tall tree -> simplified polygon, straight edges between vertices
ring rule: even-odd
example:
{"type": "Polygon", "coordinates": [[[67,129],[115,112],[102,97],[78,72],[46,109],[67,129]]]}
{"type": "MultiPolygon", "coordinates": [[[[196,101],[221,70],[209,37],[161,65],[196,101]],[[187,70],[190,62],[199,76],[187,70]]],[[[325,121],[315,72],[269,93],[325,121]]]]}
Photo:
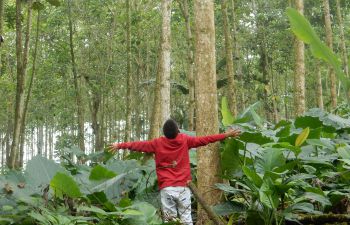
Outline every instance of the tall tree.
{"type": "MultiPolygon", "coordinates": [[[[349,76],[348,57],[345,41],[344,28],[343,16],[342,18],[342,16],[340,4],[340,0],[336,0],[337,16],[338,20],[339,28],[341,50],[342,52],[342,60],[344,71],[344,72],[348,78],[349,76]]],[[[349,92],[348,95],[350,94],[349,92]]]]}
{"type": "Polygon", "coordinates": [[[83,151],[85,151],[84,136],[84,109],[81,92],[81,79],[78,75],[76,64],[74,49],[73,34],[72,10],[71,0],[67,0],[68,12],[68,21],[69,37],[69,41],[72,69],[73,77],[75,92],[75,96],[77,108],[78,136],[78,142],[79,148],[83,151]]]}
{"type": "MultiPolygon", "coordinates": [[[[329,48],[333,51],[333,39],[331,23],[330,10],[329,5],[329,1],[327,0],[323,0],[324,17],[325,21],[326,41],[327,44],[329,48]]],[[[332,108],[335,108],[337,105],[337,100],[336,83],[336,79],[334,69],[331,67],[329,67],[330,88],[331,94],[331,104],[332,108]]]]}
{"type": "Polygon", "coordinates": [[[161,33],[158,64],[158,69],[157,71],[155,88],[152,115],[151,113],[150,130],[149,139],[155,138],[159,136],[159,130],[161,126],[166,119],[170,117],[170,58],[171,48],[170,39],[171,29],[170,25],[171,19],[171,6],[172,0],[162,0],[161,6],[162,20],[161,33]]]}
{"type": "Polygon", "coordinates": [[[161,104],[161,126],[170,116],[170,88],[171,56],[171,8],[172,0],[162,0],[161,8],[162,14],[162,24],[161,41],[160,46],[161,44],[161,50],[159,62],[160,84],[161,104]]]}
{"type": "Polygon", "coordinates": [[[130,141],[131,133],[131,88],[132,90],[131,83],[132,78],[131,65],[131,16],[130,12],[131,8],[130,4],[130,0],[126,0],[127,20],[126,27],[127,57],[127,79],[126,90],[127,88],[126,95],[126,118],[125,133],[124,142],[126,142],[130,141]]]}
{"type": "Polygon", "coordinates": [[[25,88],[26,70],[28,60],[29,46],[31,26],[32,12],[32,1],[30,0],[26,3],[28,4],[27,21],[25,32],[25,38],[24,49],[22,46],[22,9],[22,3],[20,0],[16,0],[16,43],[17,73],[16,99],[15,112],[15,118],[10,157],[10,165],[8,165],[11,169],[15,168],[18,155],[20,147],[20,131],[23,124],[23,120],[24,104],[25,93],[24,88],[25,88]]]}
{"type": "Polygon", "coordinates": [[[223,20],[223,24],[225,41],[225,50],[226,66],[226,70],[228,82],[228,95],[230,111],[231,111],[234,117],[237,115],[236,87],[235,82],[234,75],[235,75],[234,71],[233,58],[233,49],[232,44],[231,27],[229,23],[228,15],[227,10],[227,0],[222,0],[221,3],[221,7],[223,20]]]}
{"type": "Polygon", "coordinates": [[[195,97],[194,76],[194,59],[192,30],[191,29],[191,24],[189,11],[188,0],[178,0],[180,7],[181,10],[185,20],[186,31],[187,51],[187,76],[189,93],[188,108],[188,130],[192,131],[194,128],[194,123],[195,101],[195,97]]]}
{"type": "MultiPolygon", "coordinates": [[[[5,0],[0,0],[0,36],[3,37],[3,33],[4,31],[3,27],[4,21],[4,4],[5,0]]],[[[0,78],[2,74],[2,65],[3,67],[2,58],[2,51],[0,51],[0,78]]],[[[1,47],[2,43],[0,41],[0,49],[2,50],[3,48],[1,47]]]]}
{"type": "Polygon", "coordinates": [[[23,165],[24,146],[25,144],[25,136],[26,120],[29,102],[32,91],[33,83],[36,70],[36,64],[38,47],[39,39],[40,16],[40,10],[38,10],[37,16],[36,27],[36,31],[34,48],[33,57],[32,68],[31,75],[29,79],[29,83],[28,87],[27,94],[24,105],[23,116],[23,122],[21,127],[20,138],[21,138],[20,143],[20,153],[19,166],[22,167],[23,165]]]}
{"type": "MultiPolygon", "coordinates": [[[[196,97],[196,131],[197,135],[207,135],[219,132],[218,125],[217,92],[216,81],[216,68],[215,45],[214,5],[214,1],[210,0],[194,0],[195,32],[195,75],[196,97]]],[[[208,187],[212,186],[216,183],[220,182],[220,178],[217,176],[220,168],[218,143],[199,148],[197,152],[198,164],[197,170],[198,186],[199,193],[209,205],[213,205],[220,201],[220,192],[216,190],[208,191],[208,187]]],[[[197,224],[204,224],[208,217],[203,209],[199,207],[197,224]]]]}
{"type": "Polygon", "coordinates": [[[318,62],[316,68],[317,66],[317,72],[316,77],[317,75],[316,82],[317,82],[316,87],[317,104],[317,107],[323,110],[324,109],[323,98],[323,90],[322,83],[321,68],[321,64],[322,63],[318,62]]]}
{"type": "MultiPolygon", "coordinates": [[[[295,38],[294,49],[295,47],[295,59],[294,80],[294,110],[296,116],[302,115],[305,111],[305,68],[304,45],[303,41],[302,41],[297,38],[295,38]]],[[[299,13],[303,14],[304,12],[304,5],[303,0],[295,0],[295,6],[299,13]]]]}

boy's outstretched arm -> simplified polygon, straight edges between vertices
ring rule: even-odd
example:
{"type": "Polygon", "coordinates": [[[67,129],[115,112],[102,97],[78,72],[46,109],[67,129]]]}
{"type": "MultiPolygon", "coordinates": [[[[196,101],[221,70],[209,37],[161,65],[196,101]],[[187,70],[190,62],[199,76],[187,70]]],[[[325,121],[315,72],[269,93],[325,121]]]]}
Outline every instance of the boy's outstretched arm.
{"type": "Polygon", "coordinates": [[[108,146],[108,151],[114,154],[118,149],[129,149],[129,150],[142,152],[153,153],[155,150],[154,141],[152,140],[150,141],[137,141],[133,142],[117,143],[113,143],[108,146]]]}
{"type": "Polygon", "coordinates": [[[196,137],[189,137],[188,140],[188,144],[189,148],[194,148],[206,145],[210,143],[211,143],[222,140],[229,137],[236,137],[240,135],[240,131],[239,129],[235,129],[229,128],[225,133],[213,135],[204,136],[196,137]]]}

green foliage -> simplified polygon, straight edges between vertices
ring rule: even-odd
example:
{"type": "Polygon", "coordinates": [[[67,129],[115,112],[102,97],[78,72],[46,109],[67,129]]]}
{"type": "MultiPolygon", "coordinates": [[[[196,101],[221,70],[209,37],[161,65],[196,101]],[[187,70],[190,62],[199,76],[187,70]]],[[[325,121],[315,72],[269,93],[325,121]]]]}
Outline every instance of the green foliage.
{"type": "Polygon", "coordinates": [[[234,118],[231,113],[229,109],[228,102],[227,103],[227,98],[225,97],[223,97],[221,101],[221,110],[222,118],[222,122],[224,126],[227,126],[233,123],[234,122],[234,118]]]}
{"type": "Polygon", "coordinates": [[[291,26],[291,28],[295,35],[301,40],[310,45],[311,51],[314,56],[325,61],[333,67],[338,77],[346,88],[348,91],[350,88],[350,80],[346,77],[341,68],[341,64],[338,58],[320,39],[316,33],[307,19],[296,10],[292,8],[288,8],[287,13],[291,26]]]}
{"type": "Polygon", "coordinates": [[[53,178],[50,183],[50,187],[54,190],[55,194],[55,196],[62,198],[65,195],[72,198],[76,198],[81,196],[81,194],[80,190],[78,186],[71,176],[68,175],[60,172],[58,172],[53,178]]]}
{"type": "Polygon", "coordinates": [[[113,172],[108,170],[102,166],[100,165],[96,165],[91,171],[89,178],[91,180],[103,180],[112,178],[116,176],[116,175],[118,175],[113,172]]]}
{"type": "Polygon", "coordinates": [[[236,124],[243,132],[239,138],[225,142],[221,161],[224,175],[229,174],[230,184],[216,184],[217,188],[224,191],[228,196],[229,201],[219,206],[218,210],[226,215],[234,215],[245,220],[247,224],[254,224],[257,220],[262,224],[282,224],[284,220],[297,221],[299,213],[321,214],[329,212],[334,207],[347,199],[350,193],[350,183],[348,179],[343,177],[346,170],[350,168],[349,140],[348,127],[348,120],[332,114],[323,112],[318,109],[312,109],[303,116],[298,117],[293,121],[282,121],[272,129],[257,126],[253,118],[236,124]],[[240,202],[246,210],[237,210],[230,204],[235,204],[240,202]],[[237,167],[241,167],[243,173],[234,172],[237,167]],[[340,193],[331,194],[330,189],[335,190],[340,193]]]}

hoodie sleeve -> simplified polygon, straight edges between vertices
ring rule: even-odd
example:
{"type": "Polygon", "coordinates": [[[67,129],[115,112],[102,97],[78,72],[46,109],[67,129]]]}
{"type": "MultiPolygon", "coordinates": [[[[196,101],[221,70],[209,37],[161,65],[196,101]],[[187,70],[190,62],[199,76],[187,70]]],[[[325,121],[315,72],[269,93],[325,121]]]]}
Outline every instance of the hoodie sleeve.
{"type": "Polygon", "coordinates": [[[216,135],[201,136],[197,137],[187,136],[187,143],[189,148],[194,148],[207,145],[207,144],[222,140],[226,138],[225,134],[214,134],[216,135]]]}
{"type": "Polygon", "coordinates": [[[150,153],[154,153],[155,151],[155,140],[150,140],[152,141],[142,141],[130,142],[120,143],[116,146],[120,149],[128,149],[134,151],[150,153]]]}

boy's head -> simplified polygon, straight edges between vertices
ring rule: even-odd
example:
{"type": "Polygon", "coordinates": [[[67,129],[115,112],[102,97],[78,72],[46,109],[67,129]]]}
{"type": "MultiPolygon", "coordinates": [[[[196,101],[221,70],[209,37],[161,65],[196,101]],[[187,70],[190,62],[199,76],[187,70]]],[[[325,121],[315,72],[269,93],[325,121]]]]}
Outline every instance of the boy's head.
{"type": "Polygon", "coordinates": [[[163,128],[163,133],[165,137],[169,139],[173,139],[176,138],[176,137],[179,132],[178,126],[176,122],[172,119],[169,119],[164,123],[163,128]]]}

